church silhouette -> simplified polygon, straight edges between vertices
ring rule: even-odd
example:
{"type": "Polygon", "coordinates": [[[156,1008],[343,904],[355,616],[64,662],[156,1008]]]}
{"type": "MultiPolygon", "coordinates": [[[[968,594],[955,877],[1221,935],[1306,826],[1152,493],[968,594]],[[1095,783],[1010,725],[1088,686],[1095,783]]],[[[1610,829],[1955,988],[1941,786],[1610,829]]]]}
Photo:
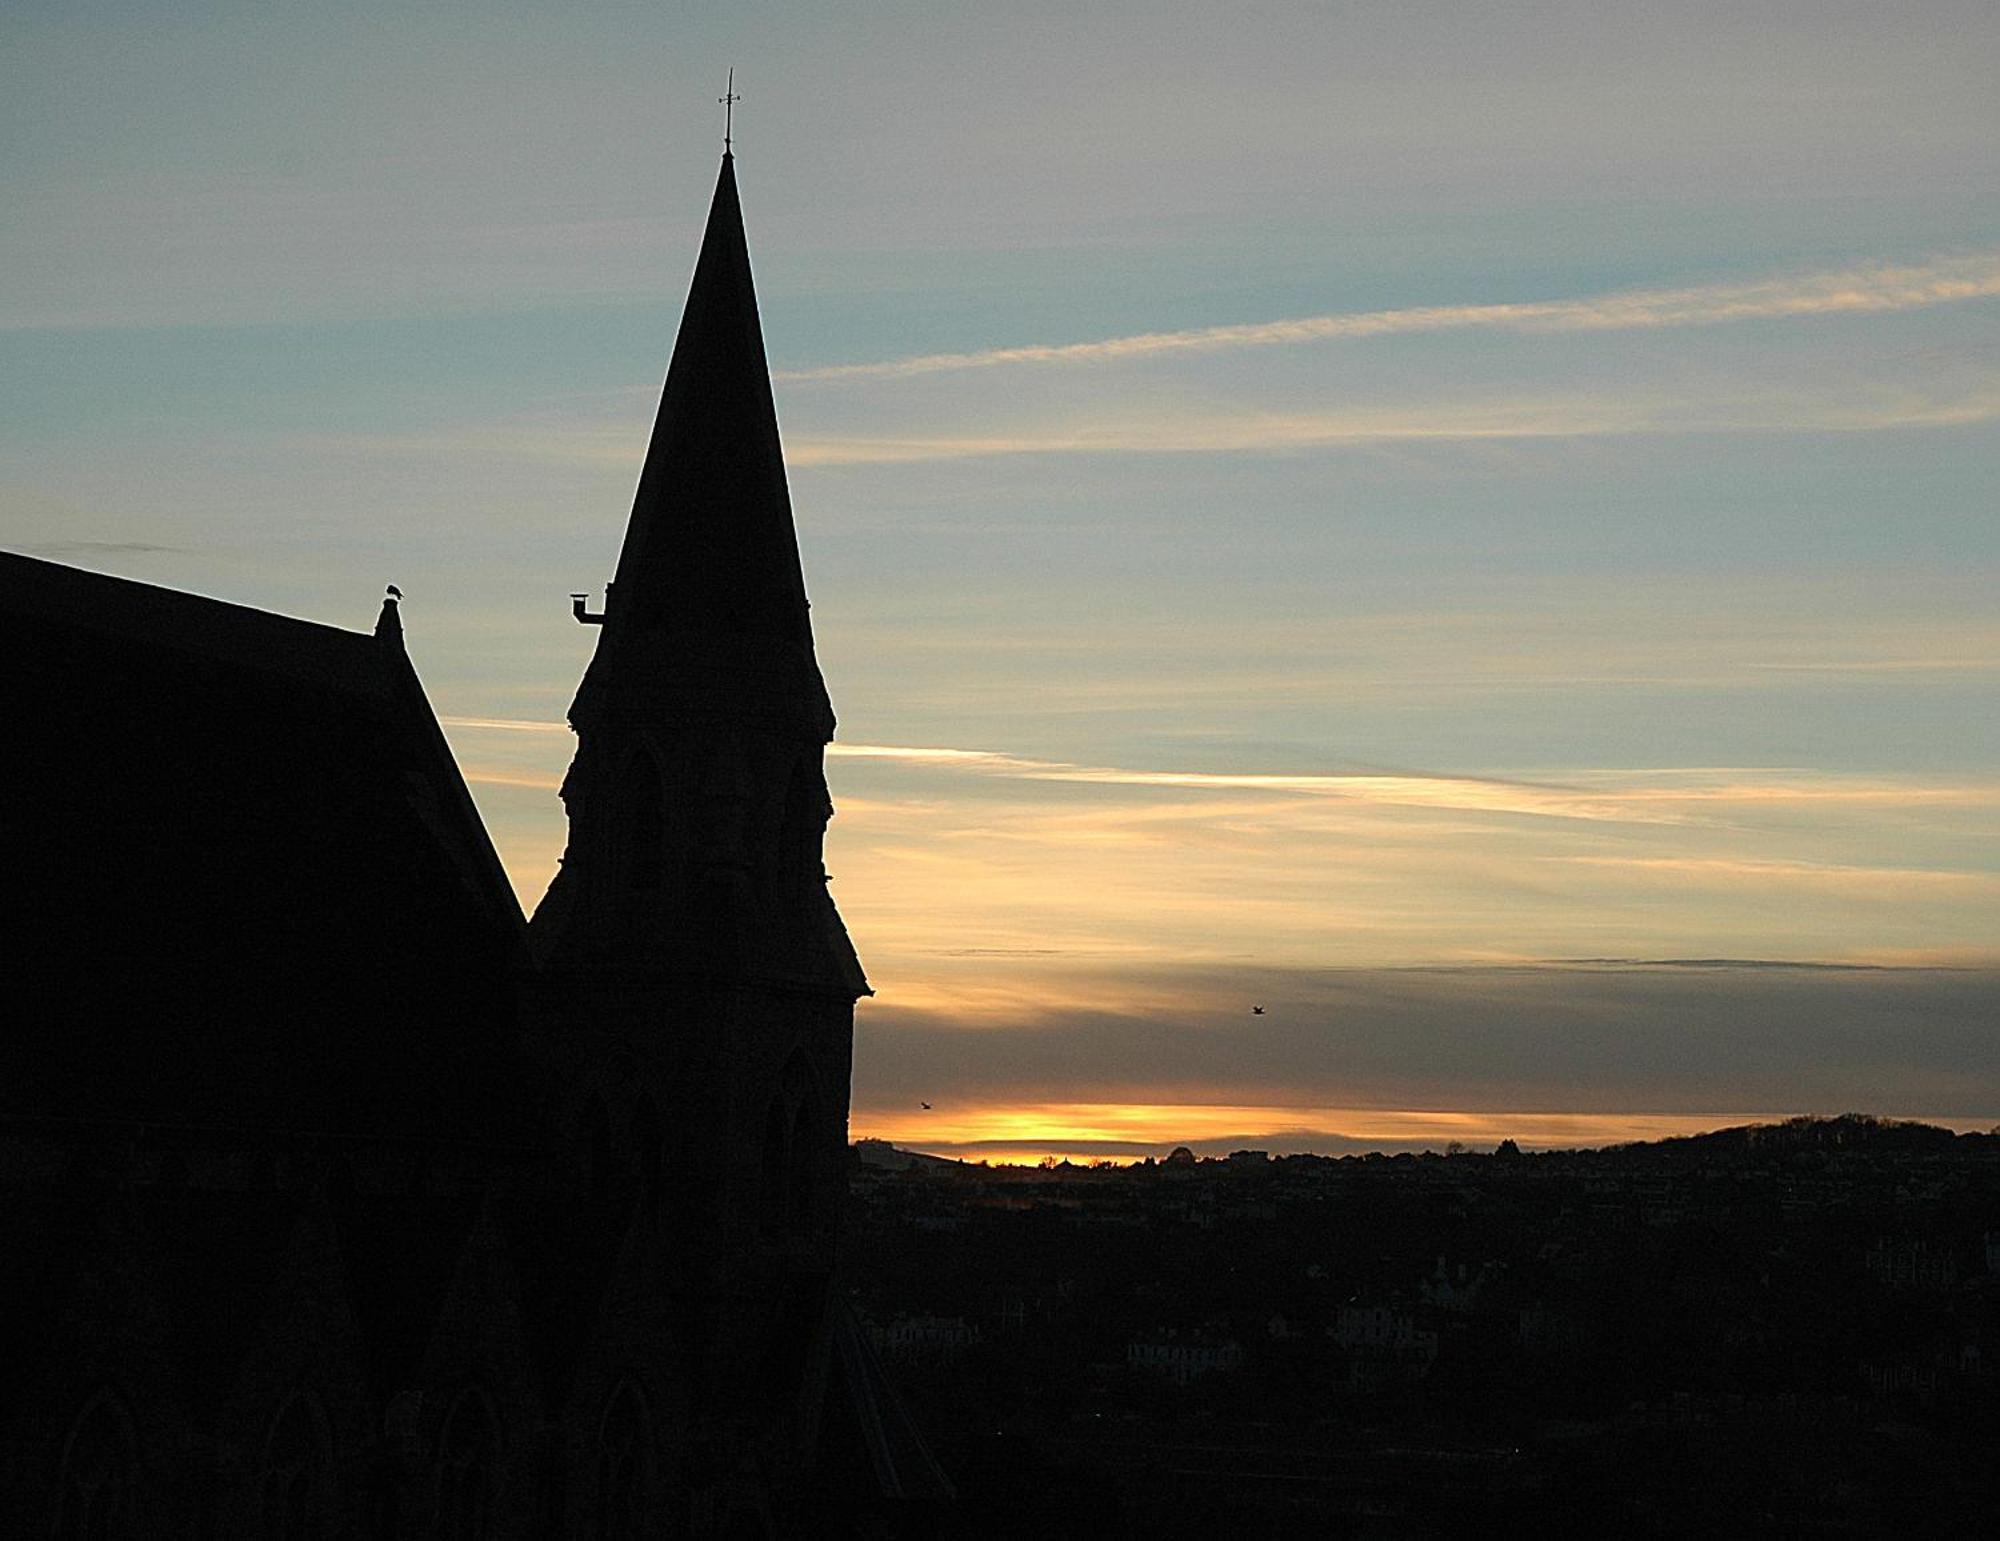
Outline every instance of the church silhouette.
{"type": "Polygon", "coordinates": [[[449,1538],[896,1535],[929,1530],[950,1490],[880,1373],[838,1283],[853,1005],[869,988],[826,885],[824,750],[835,724],[816,658],[731,157],[726,153],[618,565],[595,622],[598,644],[573,703],[567,852],[545,899],[525,922],[406,653],[394,593],[366,635],[18,556],[0,556],[0,670],[12,732],[0,774],[0,925],[10,976],[0,1058],[0,1510],[7,1535],[73,1537],[449,1538]]]}

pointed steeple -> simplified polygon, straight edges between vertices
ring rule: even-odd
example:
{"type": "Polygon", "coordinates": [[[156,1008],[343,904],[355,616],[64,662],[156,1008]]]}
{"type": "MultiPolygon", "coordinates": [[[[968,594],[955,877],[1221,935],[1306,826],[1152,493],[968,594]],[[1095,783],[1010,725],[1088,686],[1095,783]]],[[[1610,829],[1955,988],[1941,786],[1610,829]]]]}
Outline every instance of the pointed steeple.
{"type": "Polygon", "coordinates": [[[612,587],[608,592],[600,643],[571,713],[574,722],[639,691],[670,710],[727,710],[732,703],[768,717],[786,697],[832,727],[814,656],[806,596],[731,155],[725,154],[612,587]]]}
{"type": "Polygon", "coordinates": [[[600,613],[572,594],[575,618],[597,626],[597,647],[569,713],[578,748],[563,789],[571,830],[563,861],[530,927],[538,957],[552,970],[630,979],[680,974],[777,980],[851,1000],[867,987],[827,889],[822,840],[831,810],[821,757],[835,724],[815,653],[731,156],[725,156],[616,573],[600,613]]]}

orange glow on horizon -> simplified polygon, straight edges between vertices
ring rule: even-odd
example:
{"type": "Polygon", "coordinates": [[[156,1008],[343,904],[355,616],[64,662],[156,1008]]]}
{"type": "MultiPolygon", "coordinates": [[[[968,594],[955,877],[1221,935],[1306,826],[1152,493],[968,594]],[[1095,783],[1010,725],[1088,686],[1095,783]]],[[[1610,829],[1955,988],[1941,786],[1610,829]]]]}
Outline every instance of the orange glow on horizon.
{"type": "Polygon", "coordinates": [[[1660,1113],[1568,1113],[1196,1104],[1036,1103],[928,1110],[858,1108],[851,1117],[851,1138],[885,1140],[900,1147],[967,1159],[1032,1165],[1046,1156],[1082,1162],[1105,1159],[1128,1161],[1164,1154],[1175,1145],[1233,1144],[1282,1151],[1322,1150],[1337,1154],[1372,1141],[1396,1148],[1428,1145],[1441,1150],[1451,1142],[1489,1147],[1511,1137],[1525,1147],[1588,1147],[1661,1139],[1747,1124],[1779,1122],[1793,1114],[1772,1112],[1660,1113]]]}

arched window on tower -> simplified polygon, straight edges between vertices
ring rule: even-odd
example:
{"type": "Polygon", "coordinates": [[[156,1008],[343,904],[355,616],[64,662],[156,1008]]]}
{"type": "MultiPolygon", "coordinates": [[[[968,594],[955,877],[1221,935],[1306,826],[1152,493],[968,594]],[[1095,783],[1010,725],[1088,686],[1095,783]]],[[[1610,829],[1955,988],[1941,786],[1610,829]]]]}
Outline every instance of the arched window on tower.
{"type": "Polygon", "coordinates": [[[641,1094],[630,1124],[630,1139],[638,1180],[640,1206],[649,1214],[657,1215],[661,1210],[663,1181],[662,1162],[662,1136],[660,1122],[651,1096],[641,1094]]]}
{"type": "Polygon", "coordinates": [[[100,1393],[87,1403],[66,1442],[61,1463],[55,1532],[58,1541],[121,1541],[136,1534],[138,1518],[138,1478],[137,1445],[131,1418],[122,1405],[108,1393],[100,1393]]]}
{"type": "Polygon", "coordinates": [[[759,1229],[768,1237],[806,1238],[812,1233],[818,1219],[823,1132],[819,1122],[812,1075],[802,1052],[794,1052],[781,1075],[778,1089],[767,1104],[759,1164],[759,1229]]]}
{"type": "Polygon", "coordinates": [[[818,1195],[819,1131],[809,1087],[803,1092],[794,1108],[788,1143],[787,1204],[786,1224],[789,1234],[801,1237],[810,1235],[816,1220],[818,1195]]]}
{"type": "Polygon", "coordinates": [[[780,1092],[772,1097],[767,1106],[759,1158],[759,1228],[768,1237],[774,1238],[783,1232],[788,1208],[786,1190],[789,1168],[788,1136],[789,1132],[788,1110],[784,1092],[780,1092]]]}
{"type": "Polygon", "coordinates": [[[595,1541],[636,1541],[647,1532],[652,1477],[650,1427],[644,1403],[630,1383],[622,1383],[613,1391],[600,1424],[595,1465],[595,1541]]]}
{"type": "Polygon", "coordinates": [[[824,775],[813,757],[803,757],[793,768],[787,784],[770,878],[770,893],[791,922],[801,922],[823,877],[822,848],[824,830],[830,810],[824,775]]]}
{"type": "Polygon", "coordinates": [[[495,1426],[483,1396],[470,1390],[461,1393],[447,1418],[440,1440],[439,1453],[437,1535],[444,1541],[486,1541],[492,1532],[499,1462],[495,1426]]]}
{"type": "Polygon", "coordinates": [[[318,1541],[323,1534],[327,1503],[326,1486],[329,1463],[324,1425],[317,1406],[308,1393],[299,1393],[289,1400],[273,1426],[266,1444],[260,1488],[261,1534],[269,1541],[318,1541]]]}
{"type": "Polygon", "coordinates": [[[614,806],[617,822],[610,835],[618,855],[616,866],[624,891],[635,894],[651,893],[662,887],[666,866],[666,841],[663,779],[660,766],[651,753],[640,748],[628,757],[620,774],[614,806]]]}
{"type": "Polygon", "coordinates": [[[617,1164],[609,1116],[601,1099],[592,1097],[587,1114],[587,1168],[589,1195],[593,1202],[602,1202],[611,1197],[616,1186],[617,1164]]]}

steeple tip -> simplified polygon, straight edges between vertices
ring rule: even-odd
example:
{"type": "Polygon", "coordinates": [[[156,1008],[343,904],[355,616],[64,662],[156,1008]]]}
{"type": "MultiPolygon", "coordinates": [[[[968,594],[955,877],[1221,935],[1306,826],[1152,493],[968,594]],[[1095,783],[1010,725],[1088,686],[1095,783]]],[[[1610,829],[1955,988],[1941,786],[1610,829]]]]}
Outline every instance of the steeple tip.
{"type": "MultiPolygon", "coordinates": [[[[635,691],[654,701],[671,677],[677,699],[745,711],[746,680],[771,697],[755,710],[805,716],[830,735],[831,714],[815,661],[803,575],[731,153],[725,151],[612,585],[603,608],[604,630],[571,717],[611,691],[635,691]]],[[[573,613],[586,624],[598,618],[572,594],[573,613]]]]}
{"type": "Polygon", "coordinates": [[[725,105],[724,161],[726,165],[732,158],[733,126],[733,104],[742,97],[733,90],[733,65],[729,70],[725,94],[723,98],[718,99],[718,104],[725,105]]]}

